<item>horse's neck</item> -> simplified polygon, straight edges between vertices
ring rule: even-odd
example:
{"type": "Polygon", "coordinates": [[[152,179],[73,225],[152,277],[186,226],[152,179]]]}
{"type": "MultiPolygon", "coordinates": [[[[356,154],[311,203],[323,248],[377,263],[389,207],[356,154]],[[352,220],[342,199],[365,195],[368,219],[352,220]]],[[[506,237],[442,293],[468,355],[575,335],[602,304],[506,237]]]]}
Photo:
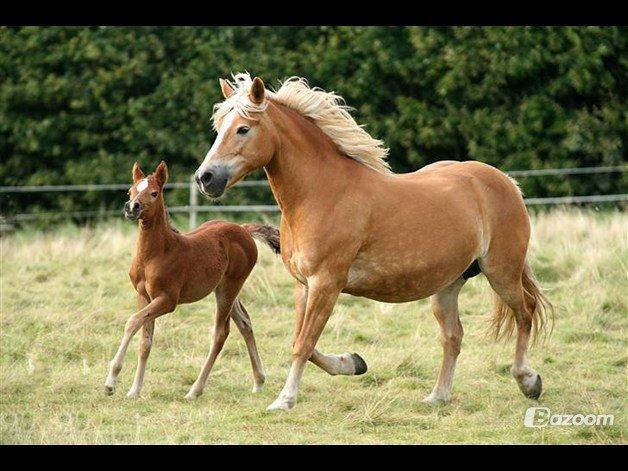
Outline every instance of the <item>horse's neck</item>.
{"type": "Polygon", "coordinates": [[[161,206],[156,208],[154,216],[149,219],[141,220],[139,224],[140,232],[137,249],[137,255],[143,259],[149,259],[164,253],[170,243],[175,236],[170,226],[168,216],[163,201],[156,203],[161,206]]]}
{"type": "Polygon", "coordinates": [[[354,167],[347,162],[348,158],[340,154],[328,137],[314,124],[296,113],[283,108],[274,110],[273,117],[277,126],[280,142],[277,153],[265,169],[271,188],[284,216],[289,216],[316,199],[325,198],[326,190],[330,188],[334,182],[342,181],[346,182],[350,181],[349,170],[354,167]]]}

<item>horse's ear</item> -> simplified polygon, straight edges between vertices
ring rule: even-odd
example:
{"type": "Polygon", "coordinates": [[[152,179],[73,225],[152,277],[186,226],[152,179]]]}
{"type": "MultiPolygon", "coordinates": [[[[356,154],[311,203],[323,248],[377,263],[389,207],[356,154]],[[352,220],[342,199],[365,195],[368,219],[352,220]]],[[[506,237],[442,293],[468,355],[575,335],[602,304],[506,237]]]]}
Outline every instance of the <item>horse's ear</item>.
{"type": "Polygon", "coordinates": [[[145,174],[144,173],[137,162],[135,162],[133,166],[132,172],[133,182],[136,183],[141,180],[145,178],[145,174]]]}
{"type": "Polygon", "coordinates": [[[233,95],[234,91],[233,87],[230,85],[228,81],[221,78],[219,80],[221,89],[224,97],[226,99],[230,98],[233,95]]]}
{"type": "Polygon", "coordinates": [[[162,187],[166,184],[169,175],[167,166],[165,162],[161,161],[159,165],[157,167],[154,173],[154,176],[159,186],[162,187]]]}
{"type": "Polygon", "coordinates": [[[249,93],[249,98],[253,103],[258,105],[264,102],[265,96],[265,89],[263,81],[259,77],[255,77],[252,83],[249,93]]]}

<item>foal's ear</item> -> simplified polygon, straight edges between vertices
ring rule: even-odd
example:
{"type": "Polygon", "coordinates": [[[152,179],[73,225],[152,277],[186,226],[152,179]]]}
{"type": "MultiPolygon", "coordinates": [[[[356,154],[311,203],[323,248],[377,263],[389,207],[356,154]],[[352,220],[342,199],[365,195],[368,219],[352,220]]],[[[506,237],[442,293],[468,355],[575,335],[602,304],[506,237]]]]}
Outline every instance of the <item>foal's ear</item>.
{"type": "Polygon", "coordinates": [[[224,97],[226,99],[230,98],[233,95],[234,91],[233,87],[230,85],[228,81],[221,78],[219,80],[221,89],[224,97]]]}
{"type": "Polygon", "coordinates": [[[162,160],[154,172],[154,176],[159,186],[163,188],[168,179],[168,169],[166,163],[162,160]]]}
{"type": "Polygon", "coordinates": [[[259,77],[255,77],[252,83],[249,93],[249,97],[251,101],[255,104],[260,104],[264,102],[265,96],[265,89],[263,81],[259,77]]]}
{"type": "Polygon", "coordinates": [[[145,175],[139,166],[139,165],[136,161],[133,166],[132,172],[133,182],[136,183],[141,180],[145,178],[145,175]]]}

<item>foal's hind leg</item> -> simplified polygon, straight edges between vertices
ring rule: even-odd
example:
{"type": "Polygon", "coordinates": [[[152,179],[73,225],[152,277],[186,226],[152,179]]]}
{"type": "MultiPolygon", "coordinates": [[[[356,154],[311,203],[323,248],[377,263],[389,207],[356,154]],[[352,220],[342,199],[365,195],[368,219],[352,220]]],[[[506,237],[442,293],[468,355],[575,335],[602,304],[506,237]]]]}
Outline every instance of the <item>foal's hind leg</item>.
{"type": "Polygon", "coordinates": [[[231,311],[235,298],[239,291],[241,284],[236,288],[227,281],[223,280],[215,290],[217,307],[215,317],[212,335],[212,343],[207,357],[198,377],[185,397],[187,399],[194,399],[202,394],[207,379],[215,361],[223,347],[226,340],[229,334],[230,328],[229,320],[231,311]]]}
{"type": "Polygon", "coordinates": [[[247,311],[238,299],[235,299],[231,313],[231,317],[244,339],[246,344],[253,370],[254,381],[253,392],[260,392],[265,381],[265,375],[263,367],[257,348],[252,327],[252,323],[247,311]]]}
{"type": "Polygon", "coordinates": [[[432,403],[447,402],[451,400],[452,385],[455,368],[463,336],[463,329],[459,319],[458,304],[458,295],[465,282],[464,278],[460,278],[443,290],[433,295],[430,299],[433,312],[441,328],[441,339],[443,347],[443,360],[437,382],[432,392],[423,401],[432,403]]]}

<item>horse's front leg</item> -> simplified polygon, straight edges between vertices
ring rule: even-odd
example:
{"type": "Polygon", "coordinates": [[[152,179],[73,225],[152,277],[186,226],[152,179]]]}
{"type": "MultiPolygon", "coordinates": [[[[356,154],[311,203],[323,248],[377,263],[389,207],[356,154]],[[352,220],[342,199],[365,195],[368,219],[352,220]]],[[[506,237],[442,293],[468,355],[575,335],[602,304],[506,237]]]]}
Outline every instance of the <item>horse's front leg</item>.
{"type": "Polygon", "coordinates": [[[145,323],[153,321],[160,316],[173,311],[178,303],[169,296],[158,296],[147,305],[129,318],[126,323],[123,337],[116,354],[110,363],[108,376],[105,383],[105,392],[109,395],[113,394],[117,377],[121,370],[123,361],[129,344],[132,338],[135,334],[145,323]]]}
{"type": "MultiPolygon", "coordinates": [[[[314,349],[309,360],[324,371],[331,375],[359,375],[364,374],[367,370],[367,365],[360,355],[356,353],[344,353],[339,355],[325,354],[314,349]]],[[[295,291],[295,305],[297,318],[293,346],[300,332],[305,315],[308,292],[307,287],[299,282],[296,282],[295,291]]]]}
{"type": "Polygon", "coordinates": [[[267,410],[290,410],[296,403],[299,385],[306,363],[313,353],[316,344],[331,314],[336,301],[344,285],[342,281],[330,273],[318,274],[308,278],[308,290],[305,313],[302,319],[296,319],[301,326],[293,344],[293,360],[286,383],[277,399],[269,406],[267,410]]]}

